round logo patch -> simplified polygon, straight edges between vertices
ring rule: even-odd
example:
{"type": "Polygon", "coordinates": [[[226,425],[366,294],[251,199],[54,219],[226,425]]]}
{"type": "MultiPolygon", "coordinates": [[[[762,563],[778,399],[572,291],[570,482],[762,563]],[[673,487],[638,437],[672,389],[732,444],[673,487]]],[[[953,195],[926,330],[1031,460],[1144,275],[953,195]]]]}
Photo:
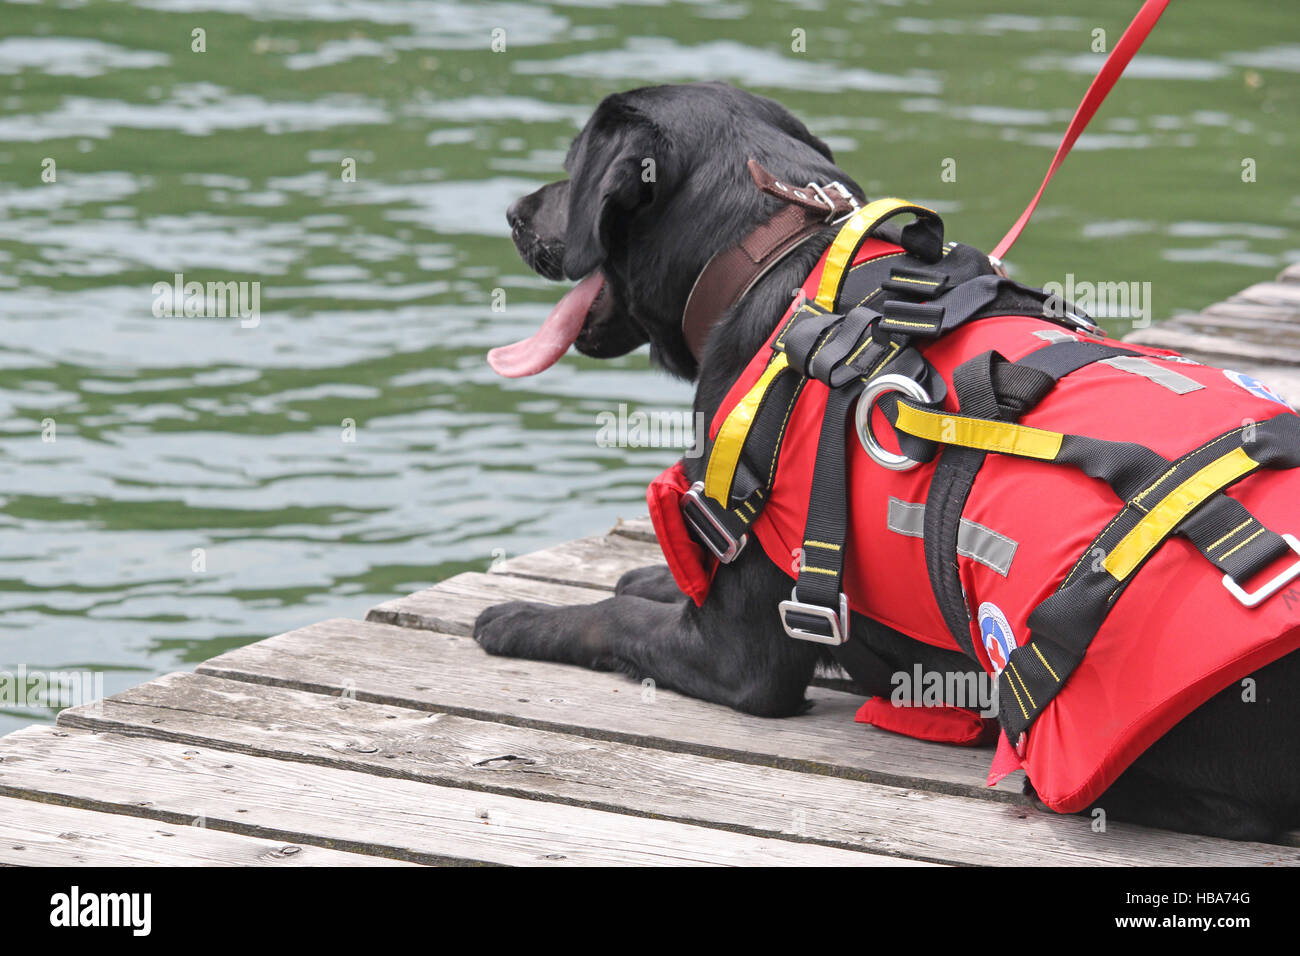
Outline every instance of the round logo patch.
{"type": "Polygon", "coordinates": [[[978,608],[978,621],[981,637],[995,675],[1000,674],[1005,667],[1010,654],[1017,646],[1010,624],[1001,610],[990,602],[985,602],[978,608]]]}
{"type": "Polygon", "coordinates": [[[1240,372],[1224,369],[1224,374],[1232,382],[1256,396],[1281,405],[1290,408],[1290,404],[1268,385],[1255,377],[1240,372]]]}

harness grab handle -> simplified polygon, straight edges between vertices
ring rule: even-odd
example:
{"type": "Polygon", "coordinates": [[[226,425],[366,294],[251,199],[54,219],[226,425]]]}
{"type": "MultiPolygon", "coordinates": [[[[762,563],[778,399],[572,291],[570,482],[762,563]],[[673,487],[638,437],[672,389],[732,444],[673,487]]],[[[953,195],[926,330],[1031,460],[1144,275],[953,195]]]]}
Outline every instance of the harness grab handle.
{"type": "Polygon", "coordinates": [[[832,312],[848,270],[859,248],[881,224],[897,216],[910,212],[916,219],[902,230],[902,245],[908,253],[926,261],[935,262],[942,258],[943,235],[943,221],[934,210],[897,198],[883,198],[872,202],[848,218],[828,249],[815,301],[818,306],[832,312]]]}

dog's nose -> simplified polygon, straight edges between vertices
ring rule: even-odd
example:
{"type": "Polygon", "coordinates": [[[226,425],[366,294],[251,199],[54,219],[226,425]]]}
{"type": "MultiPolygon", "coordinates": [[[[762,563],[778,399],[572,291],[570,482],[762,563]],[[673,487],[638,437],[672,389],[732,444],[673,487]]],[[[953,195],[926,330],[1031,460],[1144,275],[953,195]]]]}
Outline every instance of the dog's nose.
{"type": "Polygon", "coordinates": [[[512,203],[508,208],[506,212],[506,217],[508,222],[512,229],[518,228],[522,221],[522,217],[520,208],[522,201],[522,198],[512,203]]]}

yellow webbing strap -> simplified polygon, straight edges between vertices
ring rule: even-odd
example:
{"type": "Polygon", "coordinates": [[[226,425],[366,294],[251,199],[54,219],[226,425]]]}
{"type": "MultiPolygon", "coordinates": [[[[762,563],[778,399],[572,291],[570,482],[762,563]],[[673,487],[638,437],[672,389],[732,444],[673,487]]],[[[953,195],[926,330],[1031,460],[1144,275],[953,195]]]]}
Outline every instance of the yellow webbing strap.
{"type": "Polygon", "coordinates": [[[1006,422],[974,418],[946,412],[934,412],[916,408],[900,400],[898,406],[897,429],[910,435],[938,443],[963,446],[983,450],[1049,461],[1054,460],[1059,453],[1064,434],[1006,422]]]}
{"type": "Polygon", "coordinates": [[[898,198],[881,198],[870,203],[851,216],[842,227],[828,250],[815,301],[818,306],[829,311],[833,309],[846,272],[860,246],[876,227],[893,216],[908,212],[918,216],[935,217],[934,211],[898,198]]]}
{"type": "Polygon", "coordinates": [[[1259,463],[1239,447],[1213,461],[1176,487],[1146,514],[1131,531],[1120,540],[1103,562],[1104,569],[1119,581],[1125,580],[1164,540],[1183,519],[1208,498],[1236,480],[1259,467],[1259,463]]]}
{"type": "Polygon", "coordinates": [[[715,439],[705,475],[705,496],[712,499],[725,508],[728,504],[730,490],[743,445],[765,394],[777,377],[789,368],[785,353],[776,353],[763,373],[740,402],[730,411],[719,430],[715,439]]]}

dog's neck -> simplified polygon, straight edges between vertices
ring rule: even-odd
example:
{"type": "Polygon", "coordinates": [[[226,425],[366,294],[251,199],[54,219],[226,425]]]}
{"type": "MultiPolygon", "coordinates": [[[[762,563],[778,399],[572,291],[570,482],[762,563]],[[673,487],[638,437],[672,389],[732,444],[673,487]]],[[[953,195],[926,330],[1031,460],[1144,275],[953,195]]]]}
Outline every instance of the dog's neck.
{"type": "Polygon", "coordinates": [[[708,261],[697,277],[686,302],[681,322],[682,334],[693,357],[699,363],[709,334],[727,312],[793,251],[826,228],[829,223],[847,216],[859,207],[857,201],[839,181],[823,186],[794,187],[779,180],[753,159],[749,159],[748,169],[758,189],[781,200],[783,204],[778,211],[735,244],[720,251],[708,261]]]}

